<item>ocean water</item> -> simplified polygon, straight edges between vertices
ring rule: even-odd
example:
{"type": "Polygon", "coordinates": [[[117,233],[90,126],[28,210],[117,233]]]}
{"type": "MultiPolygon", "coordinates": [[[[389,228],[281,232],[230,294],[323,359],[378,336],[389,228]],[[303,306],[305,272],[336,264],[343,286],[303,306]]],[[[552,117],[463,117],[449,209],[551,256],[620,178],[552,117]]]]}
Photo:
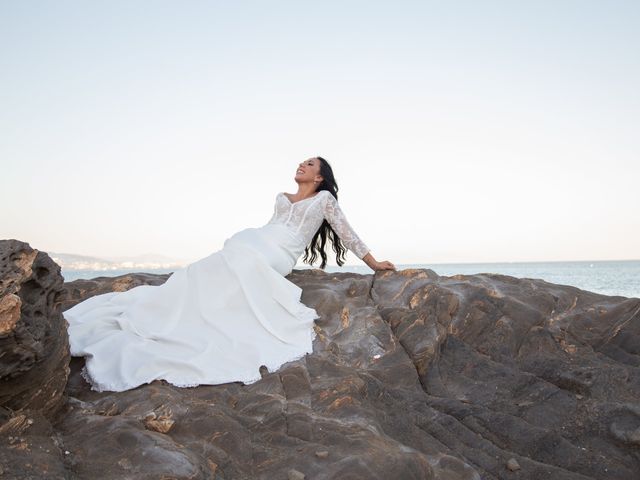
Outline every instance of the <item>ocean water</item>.
{"type": "MultiPolygon", "coordinates": [[[[640,260],[621,260],[619,261],[592,261],[484,263],[426,264],[396,264],[396,269],[415,268],[428,268],[443,276],[450,276],[458,274],[497,273],[522,278],[535,278],[562,285],[570,285],[586,290],[609,295],[640,298],[640,260]]],[[[103,276],[116,276],[141,270],[109,270],[105,271],[85,270],[62,270],[62,274],[66,282],[81,278],[87,279],[103,276]]],[[[352,272],[368,274],[373,272],[367,265],[329,266],[324,271],[331,272],[352,272]]],[[[171,269],[145,270],[149,273],[169,273],[171,269]]],[[[312,268],[307,265],[298,265],[294,268],[299,269],[312,268]]]]}
{"type": "MultiPolygon", "coordinates": [[[[548,282],[563,285],[571,285],[581,289],[603,294],[640,298],[640,260],[622,260],[618,261],[579,261],[557,262],[532,262],[431,264],[396,265],[397,268],[427,268],[431,269],[441,276],[450,276],[458,274],[497,273],[522,278],[542,279],[548,282]]],[[[372,271],[365,265],[354,267],[343,267],[359,273],[367,273],[366,270],[372,271]]]]}

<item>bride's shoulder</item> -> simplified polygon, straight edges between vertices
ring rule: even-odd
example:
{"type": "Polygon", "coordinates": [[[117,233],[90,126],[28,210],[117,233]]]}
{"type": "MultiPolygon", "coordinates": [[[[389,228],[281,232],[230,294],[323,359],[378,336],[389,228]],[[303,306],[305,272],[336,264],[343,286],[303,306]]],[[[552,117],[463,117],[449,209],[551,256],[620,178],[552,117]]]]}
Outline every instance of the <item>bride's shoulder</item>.
{"type": "Polygon", "coordinates": [[[316,195],[322,199],[318,203],[322,205],[326,205],[328,201],[329,203],[333,197],[333,196],[329,190],[320,190],[316,195]]]}
{"type": "Polygon", "coordinates": [[[324,194],[325,197],[330,200],[337,201],[332,193],[328,190],[323,190],[318,193],[320,194],[324,194]]]}

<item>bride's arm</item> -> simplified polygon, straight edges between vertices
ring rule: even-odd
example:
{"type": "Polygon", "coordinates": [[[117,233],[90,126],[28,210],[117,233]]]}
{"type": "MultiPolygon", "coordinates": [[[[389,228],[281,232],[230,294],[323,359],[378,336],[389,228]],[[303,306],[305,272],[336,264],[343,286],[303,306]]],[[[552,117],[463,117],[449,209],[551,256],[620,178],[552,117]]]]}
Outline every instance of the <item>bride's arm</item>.
{"type": "Polygon", "coordinates": [[[335,197],[329,192],[325,208],[324,216],[335,231],[344,243],[346,247],[350,250],[373,270],[395,269],[394,265],[387,261],[379,262],[373,257],[368,247],[360,238],[349,224],[335,197]]]}

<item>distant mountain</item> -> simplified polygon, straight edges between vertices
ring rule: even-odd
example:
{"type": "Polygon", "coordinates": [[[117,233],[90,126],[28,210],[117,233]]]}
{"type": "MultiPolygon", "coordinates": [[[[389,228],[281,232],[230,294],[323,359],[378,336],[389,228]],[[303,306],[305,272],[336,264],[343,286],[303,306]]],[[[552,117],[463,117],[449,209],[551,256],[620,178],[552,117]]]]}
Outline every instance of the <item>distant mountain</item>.
{"type": "Polygon", "coordinates": [[[160,254],[148,253],[135,256],[106,257],[105,258],[106,260],[114,262],[133,262],[168,263],[174,263],[183,261],[160,254]]]}
{"type": "Polygon", "coordinates": [[[51,258],[65,270],[114,270],[135,268],[136,269],[147,269],[170,268],[180,267],[190,263],[186,260],[176,259],[164,255],[156,254],[143,254],[135,256],[107,257],[107,258],[65,253],[47,252],[51,258]]]}

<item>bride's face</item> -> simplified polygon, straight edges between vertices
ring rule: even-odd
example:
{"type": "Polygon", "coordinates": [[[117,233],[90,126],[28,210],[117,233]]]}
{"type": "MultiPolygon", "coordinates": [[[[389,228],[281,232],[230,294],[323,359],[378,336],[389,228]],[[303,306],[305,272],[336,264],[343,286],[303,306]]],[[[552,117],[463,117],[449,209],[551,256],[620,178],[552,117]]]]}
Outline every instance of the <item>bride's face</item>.
{"type": "Polygon", "coordinates": [[[295,178],[296,182],[301,183],[308,182],[312,183],[319,182],[323,179],[320,175],[320,161],[316,158],[312,158],[300,163],[296,172],[295,178]]]}

